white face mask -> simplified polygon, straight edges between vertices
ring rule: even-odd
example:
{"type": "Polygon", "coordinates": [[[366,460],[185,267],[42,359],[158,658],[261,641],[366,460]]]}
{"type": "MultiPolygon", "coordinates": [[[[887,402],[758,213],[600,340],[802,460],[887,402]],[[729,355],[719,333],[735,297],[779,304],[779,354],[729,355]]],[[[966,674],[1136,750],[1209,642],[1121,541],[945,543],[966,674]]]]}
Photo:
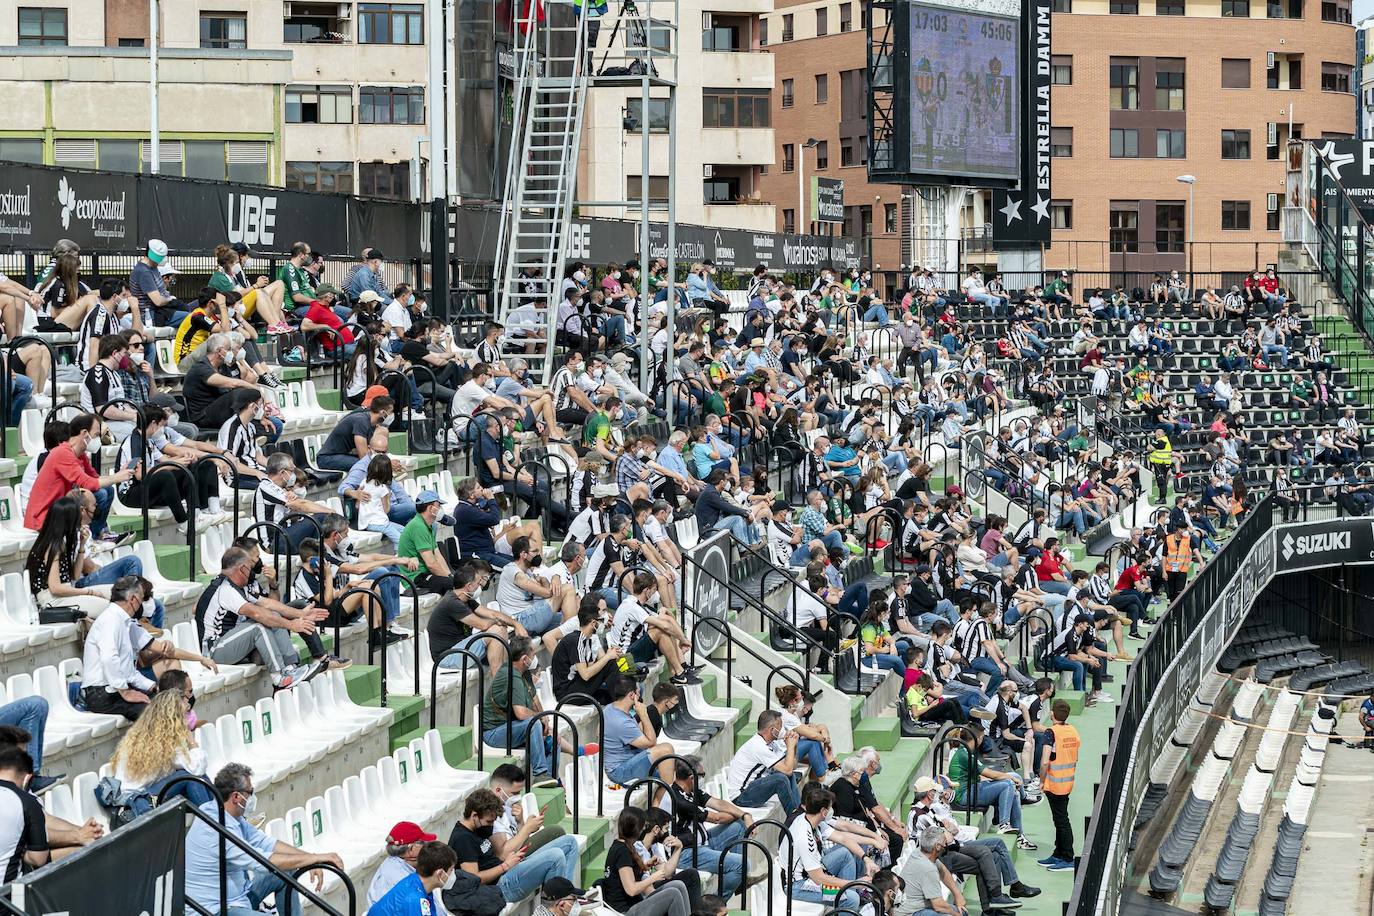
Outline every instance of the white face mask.
{"type": "Polygon", "coordinates": [[[156,609],[155,602],[151,599],[143,600],[142,607],[142,616],[146,619],[151,620],[155,613],[156,609]]]}
{"type": "Polygon", "coordinates": [[[287,474],[284,483],[285,487],[290,488],[294,487],[297,481],[297,474],[293,471],[287,474]]]}
{"type": "Polygon", "coordinates": [[[241,817],[246,820],[251,820],[257,808],[257,797],[255,793],[248,796],[247,800],[244,804],[243,811],[241,817]]]}
{"type": "Polygon", "coordinates": [[[530,661],[526,669],[528,673],[533,674],[538,670],[539,664],[539,660],[537,656],[535,656],[530,661]]]}
{"type": "Polygon", "coordinates": [[[452,889],[456,882],[456,871],[450,871],[441,888],[446,891],[452,889]]]}
{"type": "Polygon", "coordinates": [[[255,408],[254,413],[254,418],[259,420],[263,419],[265,412],[265,408],[261,404],[255,408]]]}
{"type": "Polygon", "coordinates": [[[92,436],[88,441],[86,448],[87,454],[92,455],[99,453],[101,446],[101,442],[99,436],[92,436]]]}
{"type": "Polygon", "coordinates": [[[179,414],[175,413],[171,413],[168,418],[167,425],[171,426],[175,426],[179,421],[179,414]]]}

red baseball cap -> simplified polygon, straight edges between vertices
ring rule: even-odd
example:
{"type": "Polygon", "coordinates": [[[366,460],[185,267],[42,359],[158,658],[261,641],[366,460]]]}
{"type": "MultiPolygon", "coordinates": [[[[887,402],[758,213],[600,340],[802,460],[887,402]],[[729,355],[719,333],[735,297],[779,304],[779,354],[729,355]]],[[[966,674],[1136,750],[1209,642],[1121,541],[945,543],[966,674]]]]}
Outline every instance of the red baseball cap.
{"type": "Polygon", "coordinates": [[[420,826],[412,822],[398,822],[392,829],[387,837],[389,845],[407,845],[419,842],[429,842],[437,839],[436,835],[424,832],[420,826]]]}

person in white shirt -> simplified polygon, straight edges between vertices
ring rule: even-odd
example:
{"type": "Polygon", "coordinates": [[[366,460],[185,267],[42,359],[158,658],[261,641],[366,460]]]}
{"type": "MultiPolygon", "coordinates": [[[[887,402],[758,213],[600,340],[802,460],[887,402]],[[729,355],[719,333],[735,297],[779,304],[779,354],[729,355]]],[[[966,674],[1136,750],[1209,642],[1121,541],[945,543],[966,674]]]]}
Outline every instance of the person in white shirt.
{"type": "Polygon", "coordinates": [[[614,613],[609,636],[610,643],[619,647],[623,653],[631,655],[639,664],[648,664],[660,652],[667,662],[672,675],[671,682],[677,685],[698,684],[700,680],[695,674],[695,669],[688,670],[683,661],[683,651],[690,647],[680,626],[670,614],[663,612],[651,614],[645,608],[652,600],[659,587],[657,578],[651,572],[642,571],[635,573],[631,586],[632,593],[624,597],[614,613]]]}
{"type": "Polygon", "coordinates": [[[1213,401],[1219,409],[1230,411],[1232,402],[1235,393],[1231,383],[1229,373],[1222,373],[1213,387],[1213,401]]]}
{"type": "Polygon", "coordinates": [[[370,909],[397,884],[415,871],[415,862],[423,845],[436,839],[436,835],[424,832],[420,826],[412,822],[404,821],[397,823],[387,835],[385,843],[386,857],[376,869],[368,888],[367,904],[370,909]]]}
{"type": "Polygon", "coordinates": [[[766,710],[759,714],[757,732],[744,743],[732,758],[727,770],[727,793],[736,805],[746,808],[764,807],[770,798],[776,797],[787,816],[796,811],[801,802],[794,776],[799,735],[796,731],[785,732],[781,714],[775,710],[766,710]]]}
{"type": "Polygon", "coordinates": [[[142,585],[138,576],[124,576],[114,582],[111,588],[111,602],[95,621],[86,637],[82,662],[82,696],[88,711],[95,713],[117,714],[132,722],[141,715],[156,687],[156,682],[137,669],[139,647],[134,645],[130,622],[143,615],[144,601],[142,585]]]}
{"type": "MultiPolygon", "coordinates": [[[[857,878],[858,872],[852,856],[842,845],[836,845],[825,851],[819,826],[832,815],[835,795],[827,789],[809,793],[802,815],[795,818],[788,827],[788,849],[785,853],[792,863],[791,871],[786,875],[789,894],[792,899],[818,904],[826,902],[824,887],[843,887],[857,878]]],[[[859,901],[856,892],[848,889],[833,904],[839,908],[857,912],[859,901]]]]}

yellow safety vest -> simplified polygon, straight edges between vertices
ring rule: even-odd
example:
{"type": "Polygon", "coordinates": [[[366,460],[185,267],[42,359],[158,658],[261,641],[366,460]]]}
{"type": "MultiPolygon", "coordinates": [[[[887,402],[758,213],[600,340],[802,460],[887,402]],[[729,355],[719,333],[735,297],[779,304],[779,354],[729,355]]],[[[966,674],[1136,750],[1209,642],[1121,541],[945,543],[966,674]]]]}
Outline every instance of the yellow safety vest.
{"type": "Polygon", "coordinates": [[[1172,445],[1166,438],[1162,447],[1151,448],[1147,456],[1149,463],[1157,465],[1166,466],[1172,464],[1172,445]]]}
{"type": "Polygon", "coordinates": [[[1081,741],[1078,733],[1072,725],[1057,723],[1048,727],[1054,738],[1054,759],[1049,762],[1042,785],[1043,791],[1050,794],[1067,795],[1071,793],[1074,785],[1076,767],[1081,741]]]}

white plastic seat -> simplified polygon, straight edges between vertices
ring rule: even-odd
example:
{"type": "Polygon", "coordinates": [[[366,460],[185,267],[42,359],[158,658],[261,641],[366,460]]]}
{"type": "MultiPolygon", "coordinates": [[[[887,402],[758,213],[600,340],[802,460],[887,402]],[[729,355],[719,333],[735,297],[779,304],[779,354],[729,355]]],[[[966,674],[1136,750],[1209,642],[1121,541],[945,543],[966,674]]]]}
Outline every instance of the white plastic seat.
{"type": "Polygon", "coordinates": [[[309,762],[309,755],[284,747],[282,742],[272,741],[263,735],[257,711],[253,706],[242,706],[234,713],[240,729],[240,741],[244,760],[251,760],[255,773],[255,782],[259,785],[275,782],[303,769],[309,762]]]}
{"type": "Polygon", "coordinates": [[[73,819],[73,823],[80,824],[92,819],[102,824],[108,824],[108,817],[100,804],[96,801],[95,792],[100,776],[97,772],[87,771],[76,776],[72,784],[72,795],[77,817],[73,819]]]}
{"type": "MultiPolygon", "coordinates": [[[[432,820],[447,809],[451,798],[412,781],[402,776],[397,759],[391,755],[378,760],[374,767],[363,771],[375,769],[380,786],[380,797],[385,800],[388,808],[398,812],[405,811],[410,819],[420,823],[432,820]]],[[[366,776],[364,780],[371,794],[372,784],[366,776]]]]}
{"type": "Polygon", "coordinates": [[[351,733],[332,727],[327,723],[308,723],[301,711],[302,700],[307,697],[312,685],[308,683],[292,690],[279,692],[276,698],[278,716],[282,721],[280,725],[293,740],[298,739],[322,746],[326,755],[331,755],[340,751],[348,742],[351,733]]]}
{"type": "Polygon", "coordinates": [[[348,806],[363,837],[380,836],[384,838],[397,821],[405,819],[394,812],[388,810],[381,799],[370,791],[365,778],[366,768],[362,773],[346,778],[342,786],[348,806]]]}
{"type": "Polygon", "coordinates": [[[345,679],[341,671],[334,670],[317,677],[312,683],[316,685],[315,694],[317,705],[321,707],[320,711],[330,718],[346,719],[366,725],[390,725],[395,715],[389,708],[360,706],[348,696],[345,679]]]}
{"type": "Polygon", "coordinates": [[[292,407],[289,392],[284,388],[271,389],[271,394],[277,407],[281,413],[285,432],[295,432],[311,426],[309,419],[292,407]]]}
{"type": "Polygon", "coordinates": [[[36,533],[22,528],[22,516],[13,487],[3,485],[0,489],[0,556],[11,556],[21,553],[26,553],[36,540],[36,533]]]}
{"type": "Polygon", "coordinates": [[[420,738],[412,739],[409,746],[414,771],[424,784],[457,791],[462,797],[476,788],[484,786],[490,777],[486,772],[461,770],[449,764],[444,755],[441,735],[437,729],[430,729],[420,738]]]}
{"type": "Polygon", "coordinates": [[[0,609],[0,645],[5,653],[16,652],[46,644],[64,632],[61,628],[66,627],[75,630],[76,624],[42,625],[37,623],[36,605],[29,591],[27,573],[11,573],[3,576],[0,580],[3,584],[4,607],[0,609]]]}
{"type": "MultiPolygon", "coordinates": [[[[198,693],[212,693],[243,680],[243,666],[223,664],[219,665],[219,673],[212,671],[195,662],[187,662],[184,668],[191,680],[194,690],[198,693]]],[[[196,637],[195,623],[190,620],[173,625],[169,633],[170,641],[179,650],[200,654],[201,650],[196,637]]]]}
{"type": "Polygon", "coordinates": [[[284,710],[285,698],[291,695],[291,691],[281,691],[276,696],[260,698],[255,705],[254,709],[260,729],[259,736],[266,742],[268,747],[296,758],[300,761],[300,768],[324,759],[332,743],[328,738],[318,737],[307,730],[303,731],[291,726],[289,717],[284,710]]]}
{"type": "Polygon", "coordinates": [[[153,584],[155,593],[167,603],[184,599],[200,593],[204,589],[200,583],[167,579],[160,571],[156,557],[154,546],[150,541],[140,540],[133,545],[133,555],[139,559],[143,567],[143,575],[153,584]]]}
{"type": "Polygon", "coordinates": [[[339,853],[347,863],[354,860],[365,863],[385,853],[385,836],[373,838],[364,833],[366,825],[353,819],[343,785],[327,788],[322,798],[323,810],[330,839],[328,848],[339,853]]]}

